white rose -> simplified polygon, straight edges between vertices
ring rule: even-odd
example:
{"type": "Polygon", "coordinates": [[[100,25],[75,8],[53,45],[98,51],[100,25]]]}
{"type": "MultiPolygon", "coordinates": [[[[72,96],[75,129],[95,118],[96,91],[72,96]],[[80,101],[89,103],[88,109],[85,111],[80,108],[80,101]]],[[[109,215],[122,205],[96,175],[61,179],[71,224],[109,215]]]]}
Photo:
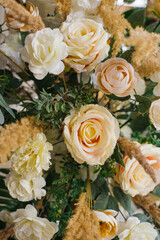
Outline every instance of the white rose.
{"type": "Polygon", "coordinates": [[[87,11],[92,12],[92,13],[96,11],[99,6],[101,2],[101,0],[73,0],[72,2],[72,6],[73,10],[83,9],[83,10],[87,11]]]}
{"type": "Polygon", "coordinates": [[[118,228],[118,234],[119,240],[155,240],[155,239],[157,236],[157,231],[155,230],[153,225],[147,222],[144,222],[140,223],[139,219],[135,217],[129,217],[126,222],[120,222],[118,228]]]}
{"type": "Polygon", "coordinates": [[[77,72],[79,72],[92,71],[98,63],[108,56],[109,46],[107,42],[109,35],[103,28],[102,24],[96,22],[90,19],[80,18],[76,18],[78,19],[74,19],[70,22],[65,22],[62,24],[61,31],[64,37],[64,42],[67,44],[68,48],[68,56],[64,61],[66,64],[73,68],[77,72]]]}
{"type": "Polygon", "coordinates": [[[43,177],[34,178],[31,180],[23,178],[23,177],[15,172],[13,172],[11,171],[6,177],[5,182],[10,194],[13,198],[17,198],[18,200],[23,202],[28,201],[30,201],[34,199],[42,199],[40,198],[46,195],[46,190],[42,189],[46,184],[46,183],[43,177]]]}
{"type": "Polygon", "coordinates": [[[160,96],[160,72],[155,72],[150,78],[152,81],[158,83],[154,88],[153,92],[155,96],[160,96]]]}
{"type": "Polygon", "coordinates": [[[13,225],[13,221],[17,218],[17,212],[11,212],[4,210],[3,209],[0,213],[0,220],[3,222],[7,223],[7,226],[11,225],[12,223],[13,225]]]}
{"type": "Polygon", "coordinates": [[[126,154],[124,157],[124,161],[125,167],[121,166],[122,165],[117,164],[115,180],[119,183],[123,191],[132,196],[133,197],[138,194],[143,196],[154,190],[154,189],[160,182],[160,173],[159,175],[160,167],[160,148],[156,147],[151,144],[145,144],[141,145],[139,144],[143,155],[145,156],[149,164],[151,165],[155,172],[157,178],[157,182],[156,183],[151,179],[150,175],[146,173],[144,169],[135,158],[130,159],[126,154]]]}
{"type": "MultiPolygon", "coordinates": [[[[135,88],[134,88],[136,92],[136,94],[141,95],[143,95],[144,94],[146,89],[146,85],[144,79],[143,79],[139,77],[136,84],[135,88]]],[[[134,95],[135,94],[134,89],[132,93],[134,95]]]]}
{"type": "Polygon", "coordinates": [[[119,135],[119,127],[117,119],[115,119],[107,109],[103,107],[98,105],[90,104],[91,105],[82,106],[79,110],[75,109],[71,110],[70,115],[65,118],[64,123],[64,136],[67,147],[72,156],[78,163],[82,163],[86,162],[90,165],[96,165],[98,164],[103,165],[109,156],[110,157],[113,152],[115,146],[119,135]]]}
{"type": "Polygon", "coordinates": [[[99,226],[100,230],[101,240],[110,240],[114,238],[117,234],[118,229],[118,225],[116,219],[113,217],[117,215],[117,212],[113,210],[106,210],[104,211],[94,211],[96,215],[98,218],[100,224],[99,226]]]}
{"type": "Polygon", "coordinates": [[[154,126],[159,132],[160,128],[160,99],[153,101],[150,107],[149,111],[149,115],[150,119],[154,126]]]}
{"type": "Polygon", "coordinates": [[[60,60],[62,60],[67,57],[68,53],[67,52],[67,47],[65,43],[63,41],[63,36],[60,32],[58,28],[53,30],[49,28],[45,28],[33,34],[29,34],[26,38],[25,41],[25,45],[21,53],[21,56],[24,61],[29,63],[29,68],[31,72],[33,72],[34,76],[39,80],[43,79],[48,73],[59,75],[64,69],[64,63],[60,60]]]}
{"type": "Polygon", "coordinates": [[[29,139],[24,147],[21,147],[12,154],[11,159],[11,166],[13,170],[19,174],[20,174],[29,179],[31,179],[37,176],[41,176],[43,170],[48,170],[51,163],[50,164],[51,155],[49,151],[53,150],[53,149],[52,145],[48,142],[46,140],[46,136],[42,133],[38,133],[35,139],[29,139]]]}
{"type": "Polygon", "coordinates": [[[58,227],[56,223],[52,222],[50,222],[46,219],[37,217],[37,212],[35,208],[31,205],[27,205],[25,209],[21,209],[16,211],[18,212],[20,217],[14,220],[15,225],[14,228],[15,235],[17,239],[18,240],[51,240],[56,232],[58,231],[58,227]]]}

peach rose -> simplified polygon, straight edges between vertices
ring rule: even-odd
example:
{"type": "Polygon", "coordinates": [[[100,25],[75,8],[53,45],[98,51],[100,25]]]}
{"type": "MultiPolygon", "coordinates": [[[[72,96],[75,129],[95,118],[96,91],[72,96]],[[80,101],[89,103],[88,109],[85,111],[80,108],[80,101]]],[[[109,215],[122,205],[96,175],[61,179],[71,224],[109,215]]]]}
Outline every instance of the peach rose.
{"type": "Polygon", "coordinates": [[[74,159],[80,164],[86,162],[90,165],[96,165],[98,164],[103,165],[107,158],[111,156],[115,147],[117,140],[119,136],[119,127],[118,122],[111,114],[107,109],[103,107],[98,105],[90,104],[91,105],[83,106],[79,109],[81,110],[75,109],[71,110],[70,115],[65,118],[64,123],[64,134],[65,142],[69,151],[74,159]]]}
{"type": "Polygon", "coordinates": [[[122,165],[117,164],[116,171],[115,181],[119,183],[123,191],[133,197],[138,194],[143,196],[154,190],[154,189],[160,182],[160,173],[159,175],[160,169],[160,148],[156,147],[151,144],[144,144],[140,146],[142,153],[146,158],[149,164],[154,168],[156,175],[157,179],[157,183],[154,183],[150,176],[146,173],[144,169],[135,158],[130,159],[128,156],[124,156],[124,161],[125,167],[120,166],[122,165]]]}
{"type": "Polygon", "coordinates": [[[98,218],[100,225],[100,234],[102,238],[100,239],[103,240],[110,240],[114,238],[117,234],[118,229],[118,225],[116,219],[113,217],[117,215],[117,212],[113,210],[104,210],[106,211],[101,212],[103,211],[94,211],[96,215],[98,218]]]}
{"type": "Polygon", "coordinates": [[[157,100],[152,102],[152,103],[149,110],[149,116],[151,121],[155,128],[159,131],[160,129],[160,99],[157,100]]]}
{"type": "Polygon", "coordinates": [[[112,94],[121,97],[129,96],[135,86],[139,77],[139,76],[134,70],[131,64],[126,61],[125,59],[119,58],[111,58],[102,63],[100,63],[96,69],[95,73],[97,78],[97,83],[101,91],[109,95],[112,94]]]}
{"type": "Polygon", "coordinates": [[[70,22],[64,22],[61,28],[61,31],[64,37],[64,42],[67,44],[68,48],[68,57],[64,59],[64,62],[71,67],[77,72],[79,72],[92,71],[98,63],[108,56],[108,53],[110,48],[107,42],[109,38],[109,34],[104,30],[102,24],[98,23],[93,20],[84,18],[77,18],[75,19],[74,19],[70,22]]]}

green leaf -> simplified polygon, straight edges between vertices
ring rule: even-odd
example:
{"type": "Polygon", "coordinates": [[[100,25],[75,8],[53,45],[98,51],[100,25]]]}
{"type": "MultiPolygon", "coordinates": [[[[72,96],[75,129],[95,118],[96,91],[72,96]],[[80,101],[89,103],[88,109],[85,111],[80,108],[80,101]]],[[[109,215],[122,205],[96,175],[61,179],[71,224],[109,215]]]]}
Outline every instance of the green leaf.
{"type": "Polygon", "coordinates": [[[124,97],[120,97],[116,96],[113,94],[109,95],[107,95],[107,97],[114,100],[125,101],[129,100],[130,98],[130,96],[124,97]]]}
{"type": "Polygon", "coordinates": [[[160,197],[160,186],[157,186],[152,193],[158,197],[160,197]]]}
{"type": "Polygon", "coordinates": [[[137,11],[132,13],[127,19],[131,24],[133,28],[136,28],[138,26],[144,26],[145,16],[145,10],[143,9],[141,9],[137,11]]]}
{"type": "Polygon", "coordinates": [[[150,120],[148,115],[146,112],[144,115],[140,115],[140,116],[132,120],[130,124],[131,128],[132,128],[133,132],[136,131],[142,131],[146,129],[150,124],[150,120]]]}
{"type": "Polygon", "coordinates": [[[118,202],[116,198],[112,196],[109,196],[108,202],[107,209],[111,209],[116,211],[120,211],[119,210],[118,202]]]}
{"type": "Polygon", "coordinates": [[[140,10],[138,9],[140,8],[134,8],[130,10],[124,12],[123,14],[126,19],[132,14],[140,10]]]}
{"type": "Polygon", "coordinates": [[[107,195],[109,191],[108,185],[105,179],[103,178],[99,175],[95,181],[91,183],[92,199],[95,200],[98,196],[100,194],[105,193],[103,194],[107,195]]]}
{"type": "Polygon", "coordinates": [[[146,27],[146,30],[150,32],[153,32],[160,33],[160,28],[159,21],[156,22],[151,24],[146,27]]]}
{"type": "Polygon", "coordinates": [[[106,210],[107,209],[108,199],[109,201],[109,196],[103,193],[101,194],[100,194],[96,200],[95,204],[94,205],[94,209],[97,210],[106,210]]]}
{"type": "Polygon", "coordinates": [[[5,107],[5,110],[9,112],[14,119],[15,117],[14,112],[12,110],[7,104],[4,99],[2,95],[0,93],[0,107],[1,105],[4,109],[5,107]]]}
{"type": "Polygon", "coordinates": [[[115,159],[115,161],[124,167],[125,167],[123,159],[123,157],[122,153],[121,153],[118,145],[115,146],[117,147],[115,147],[113,155],[110,157],[113,159],[115,159]]]}
{"type": "Polygon", "coordinates": [[[10,194],[9,194],[8,190],[4,189],[0,189],[0,197],[9,198],[10,198],[10,194]]]}
{"type": "Polygon", "coordinates": [[[10,78],[10,83],[11,87],[16,88],[20,87],[20,85],[21,85],[23,81],[20,79],[14,78],[10,78]]]}
{"type": "Polygon", "coordinates": [[[133,216],[138,218],[141,222],[147,222],[149,219],[149,217],[144,214],[134,214],[133,216]]]}
{"type": "Polygon", "coordinates": [[[63,112],[67,111],[66,110],[66,106],[64,102],[61,106],[62,113],[63,112]]]}
{"type": "Polygon", "coordinates": [[[144,113],[150,108],[152,101],[147,97],[146,96],[134,95],[136,99],[137,102],[139,102],[138,108],[141,113],[144,113]]]}
{"type": "Polygon", "coordinates": [[[134,2],[136,0],[124,0],[124,2],[130,4],[134,2]]]}
{"type": "Polygon", "coordinates": [[[134,52],[133,48],[132,50],[128,50],[120,55],[120,58],[122,58],[126,60],[130,63],[131,63],[132,57],[132,53],[134,52]]]}
{"type": "Polygon", "coordinates": [[[0,111],[0,124],[2,125],[4,122],[4,116],[1,110],[0,111]]]}
{"type": "Polygon", "coordinates": [[[131,214],[132,213],[131,206],[131,197],[123,192],[121,188],[117,187],[116,186],[113,190],[114,195],[115,197],[125,210],[129,211],[127,212],[131,214]]]}
{"type": "Polygon", "coordinates": [[[26,36],[30,33],[28,32],[20,32],[21,34],[21,42],[24,47],[25,44],[25,40],[26,36]]]}
{"type": "Polygon", "coordinates": [[[56,102],[54,106],[56,112],[58,112],[60,107],[58,102],[56,102]]]}

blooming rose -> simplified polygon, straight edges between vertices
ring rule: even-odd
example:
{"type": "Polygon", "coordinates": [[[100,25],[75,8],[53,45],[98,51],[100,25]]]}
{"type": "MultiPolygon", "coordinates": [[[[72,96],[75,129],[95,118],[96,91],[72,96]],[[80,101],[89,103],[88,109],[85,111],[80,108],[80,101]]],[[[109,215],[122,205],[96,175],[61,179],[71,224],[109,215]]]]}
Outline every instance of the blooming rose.
{"type": "Polygon", "coordinates": [[[72,156],[78,163],[82,163],[86,162],[90,165],[94,165],[98,164],[103,165],[107,158],[110,157],[113,152],[115,146],[119,135],[119,127],[118,122],[111,114],[107,109],[103,107],[98,105],[90,104],[91,105],[83,106],[79,110],[75,109],[71,110],[70,115],[65,118],[64,123],[64,136],[67,147],[72,156]]]}
{"type": "Polygon", "coordinates": [[[153,182],[149,174],[146,173],[144,169],[135,158],[130,159],[128,156],[124,156],[124,161],[125,167],[121,166],[122,165],[117,164],[115,180],[116,181],[120,184],[123,191],[132,196],[133,197],[138,194],[143,196],[154,190],[155,186],[160,183],[160,177],[159,173],[160,169],[160,148],[156,147],[151,144],[146,144],[140,145],[139,143],[142,154],[146,157],[146,158],[148,162],[153,168],[155,172],[157,179],[157,183],[153,182]]]}
{"type": "Polygon", "coordinates": [[[43,177],[34,178],[31,180],[23,178],[23,177],[15,172],[11,171],[7,176],[5,180],[5,183],[8,189],[10,194],[13,198],[17,198],[20,201],[24,201],[22,202],[29,201],[30,201],[34,199],[41,199],[41,197],[45,196],[46,192],[44,189],[42,189],[46,184],[46,183],[43,177]]]}
{"type": "Polygon", "coordinates": [[[63,36],[60,32],[58,28],[53,30],[49,28],[45,28],[33,34],[30,34],[26,37],[25,42],[25,46],[21,52],[21,56],[24,61],[29,63],[29,68],[31,72],[33,72],[34,76],[39,80],[43,79],[47,74],[48,72],[54,74],[60,74],[64,69],[64,63],[60,60],[62,60],[67,57],[68,53],[67,52],[67,47],[65,43],[63,41],[63,36]]]}
{"type": "Polygon", "coordinates": [[[152,75],[150,78],[152,81],[158,83],[154,88],[153,92],[155,96],[160,96],[160,72],[156,72],[153,74],[152,75]]]}
{"type": "Polygon", "coordinates": [[[111,58],[102,63],[100,63],[96,69],[95,73],[97,77],[97,83],[101,91],[107,94],[113,94],[120,97],[124,97],[129,95],[132,91],[136,84],[139,77],[139,76],[134,70],[131,64],[129,63],[124,59],[120,58],[111,58]]]}
{"type": "Polygon", "coordinates": [[[159,130],[160,130],[160,99],[153,101],[150,107],[149,112],[149,116],[151,120],[151,121],[156,129],[159,130]]]}
{"type": "Polygon", "coordinates": [[[117,213],[117,212],[113,210],[104,210],[106,211],[101,212],[103,211],[94,211],[96,215],[98,218],[100,225],[100,234],[102,238],[100,239],[103,240],[110,240],[114,238],[117,234],[118,226],[116,219],[113,217],[118,214],[117,213]]]}
{"type": "Polygon", "coordinates": [[[126,222],[120,222],[118,228],[118,236],[119,240],[142,240],[140,239],[147,240],[154,240],[157,236],[157,231],[155,230],[153,225],[147,222],[144,222],[140,223],[140,221],[138,218],[134,217],[129,217],[126,222]]]}
{"type": "Polygon", "coordinates": [[[19,174],[20,174],[29,179],[31,179],[37,176],[41,176],[43,170],[47,170],[49,169],[50,161],[51,155],[50,157],[50,152],[53,148],[51,144],[47,142],[46,143],[46,138],[44,134],[42,133],[38,133],[35,139],[29,139],[24,147],[20,147],[19,149],[15,151],[11,157],[11,166],[13,170],[19,174]]]}
{"type": "Polygon", "coordinates": [[[56,223],[52,222],[49,222],[47,219],[43,218],[37,217],[37,212],[35,208],[31,205],[27,205],[25,209],[21,209],[16,211],[19,213],[19,217],[18,218],[14,220],[15,225],[14,228],[15,235],[18,240],[51,240],[56,232],[58,231],[58,227],[56,223]]]}
{"type": "Polygon", "coordinates": [[[90,19],[80,18],[76,18],[78,19],[74,19],[70,22],[65,22],[62,24],[61,31],[64,37],[64,42],[68,45],[69,49],[68,52],[68,56],[64,61],[66,64],[73,68],[77,72],[79,72],[92,71],[98,63],[102,61],[104,58],[108,56],[109,46],[107,43],[108,37],[109,39],[109,34],[104,30],[102,24],[94,21],[90,19]]]}

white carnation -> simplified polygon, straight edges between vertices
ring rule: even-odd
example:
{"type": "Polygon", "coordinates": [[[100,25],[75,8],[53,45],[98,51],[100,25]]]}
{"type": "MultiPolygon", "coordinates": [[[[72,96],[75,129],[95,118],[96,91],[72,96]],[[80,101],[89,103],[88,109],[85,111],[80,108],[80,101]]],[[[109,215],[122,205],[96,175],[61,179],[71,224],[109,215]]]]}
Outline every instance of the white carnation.
{"type": "Polygon", "coordinates": [[[29,179],[31,179],[37,176],[41,176],[43,170],[48,170],[51,163],[50,164],[51,155],[49,151],[53,150],[53,149],[52,145],[48,142],[46,140],[46,136],[42,133],[38,133],[35,139],[29,139],[24,147],[19,148],[17,151],[15,151],[11,157],[11,166],[13,170],[19,174],[20,174],[29,179]]]}
{"type": "Polygon", "coordinates": [[[10,194],[13,198],[17,198],[18,200],[23,202],[28,201],[30,201],[34,199],[41,199],[41,197],[45,196],[46,192],[44,189],[42,189],[46,184],[44,178],[42,177],[34,178],[31,180],[23,178],[23,177],[15,172],[11,171],[7,176],[5,180],[5,183],[8,189],[10,194]]]}
{"type": "Polygon", "coordinates": [[[25,209],[23,209],[17,210],[18,214],[19,214],[19,218],[15,219],[14,222],[15,223],[14,230],[17,240],[51,240],[56,232],[58,231],[58,226],[57,224],[53,222],[49,222],[47,219],[43,218],[37,217],[37,212],[35,208],[31,205],[27,205],[25,209]]]}
{"type": "Polygon", "coordinates": [[[59,75],[64,69],[64,63],[60,60],[62,60],[67,57],[68,53],[67,50],[67,46],[63,41],[63,36],[60,32],[58,28],[53,30],[49,28],[45,28],[33,34],[29,34],[26,38],[25,41],[25,45],[21,53],[21,56],[24,61],[29,63],[29,68],[31,72],[33,72],[34,76],[39,80],[43,79],[48,73],[59,75]]]}

